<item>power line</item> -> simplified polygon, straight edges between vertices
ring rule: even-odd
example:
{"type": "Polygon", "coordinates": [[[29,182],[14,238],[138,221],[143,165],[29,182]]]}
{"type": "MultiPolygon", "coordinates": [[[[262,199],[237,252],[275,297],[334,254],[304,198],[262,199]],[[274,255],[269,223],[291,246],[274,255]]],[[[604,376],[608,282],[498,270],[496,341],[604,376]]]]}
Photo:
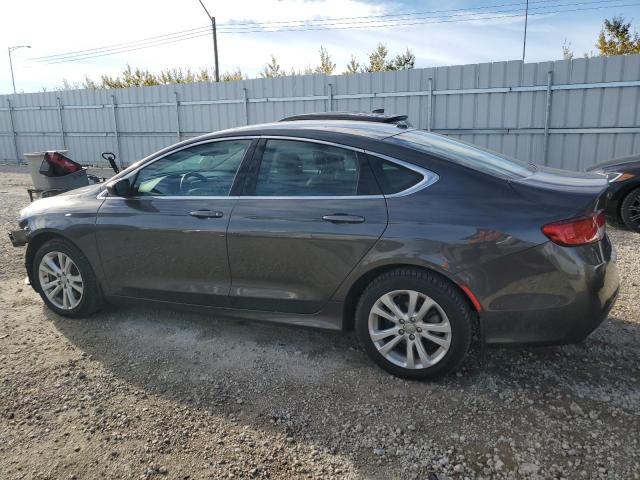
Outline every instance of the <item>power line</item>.
{"type": "MultiPolygon", "coordinates": [[[[478,14],[477,10],[483,10],[508,6],[521,5],[524,3],[517,3],[498,4],[462,9],[438,10],[419,12],[409,12],[397,14],[376,15],[355,17],[340,17],[312,20],[298,20],[271,22],[232,23],[220,24],[222,28],[233,29],[242,25],[253,29],[274,24],[282,24],[283,26],[300,27],[311,25],[329,26],[319,22],[342,22],[357,19],[391,18],[389,21],[396,21],[390,17],[399,17],[412,16],[410,20],[415,20],[415,15],[424,15],[438,13],[456,12],[460,15],[478,14]],[[293,25],[302,23],[301,25],[293,25]]],[[[159,42],[171,38],[179,38],[187,34],[204,32],[212,28],[208,25],[206,26],[145,38],[137,40],[88,49],[29,58],[33,61],[46,61],[92,54],[96,54],[121,48],[135,47],[157,41],[159,42]]],[[[557,0],[540,0],[531,3],[539,4],[552,2],[557,0]]],[[[499,12],[486,12],[490,13],[501,13],[499,12]]],[[[444,16],[438,14],[438,18],[444,16]]],[[[363,22],[354,22],[358,24],[363,22]]]]}
{"type": "MultiPolygon", "coordinates": [[[[507,14],[495,16],[491,16],[468,18],[457,18],[449,20],[440,20],[428,21],[429,19],[420,21],[396,23],[383,23],[375,25],[347,24],[314,28],[295,28],[272,30],[267,30],[259,29],[238,31],[236,30],[221,30],[221,33],[235,34],[256,33],[270,33],[293,32],[315,31],[330,30],[357,29],[366,29],[396,27],[413,26],[431,24],[464,22],[513,18],[524,16],[524,12],[519,12],[514,14],[507,14]]],[[[562,13],[580,12],[590,10],[596,10],[617,7],[638,6],[640,3],[634,3],[620,4],[612,5],[608,0],[603,0],[596,3],[607,3],[604,6],[580,8],[561,10],[553,10],[543,11],[536,13],[529,13],[529,16],[562,13]]]]}
{"type": "MultiPolygon", "coordinates": [[[[262,25],[297,23],[309,23],[329,21],[347,20],[398,17],[438,13],[443,13],[469,11],[472,12],[479,10],[510,6],[524,6],[524,1],[514,3],[498,4],[458,9],[437,10],[425,11],[417,11],[394,14],[370,15],[365,16],[343,17],[333,17],[321,19],[301,20],[278,21],[258,22],[252,22],[236,23],[238,22],[220,24],[220,26],[227,26],[231,27],[240,26],[254,26],[258,23],[262,25]]],[[[532,3],[544,3],[555,2],[558,0],[540,0],[532,3]]]]}
{"type": "MultiPolygon", "coordinates": [[[[319,25],[304,25],[268,30],[261,29],[257,23],[254,28],[236,29],[229,30],[227,26],[219,31],[226,33],[238,34],[247,33],[298,32],[321,30],[341,30],[345,28],[373,28],[418,25],[434,23],[449,23],[517,17],[524,16],[524,10],[512,10],[499,10],[478,14],[469,13],[464,15],[476,15],[472,17],[458,15],[448,15],[437,17],[414,17],[410,19],[365,21],[348,23],[335,23],[319,25]]],[[[571,12],[587,10],[595,10],[607,8],[633,6],[637,3],[622,5],[613,5],[610,0],[598,0],[590,2],[579,2],[553,6],[530,8],[528,11],[581,5],[589,8],[579,8],[564,10],[550,10],[540,11],[535,15],[543,15],[553,13],[571,12]],[[591,7],[591,5],[604,4],[606,5],[598,7],[591,7]]]]}
{"type": "Polygon", "coordinates": [[[29,58],[28,60],[37,61],[42,61],[79,54],[90,53],[98,53],[103,50],[116,48],[118,47],[123,48],[127,46],[134,46],[140,43],[144,43],[155,40],[160,40],[191,33],[195,33],[209,30],[212,26],[208,25],[206,26],[180,31],[141,39],[133,41],[103,46],[85,50],[72,51],[59,54],[55,54],[29,58]]]}
{"type": "Polygon", "coordinates": [[[158,46],[169,44],[202,37],[210,35],[210,28],[203,33],[194,34],[175,39],[170,39],[162,41],[156,41],[155,43],[123,49],[102,52],[95,54],[88,54],[61,58],[50,61],[42,61],[42,63],[49,65],[86,60],[95,58],[144,49],[151,48],[158,46]]]}
{"type": "MultiPolygon", "coordinates": [[[[459,15],[453,15],[437,17],[428,17],[417,21],[397,20],[378,21],[374,24],[362,24],[365,22],[354,22],[350,24],[329,24],[300,28],[296,27],[273,30],[254,29],[236,30],[219,30],[222,32],[232,34],[259,33],[272,33],[306,31],[354,29],[365,29],[412,26],[445,23],[452,23],[512,18],[524,16],[524,11],[511,14],[512,10],[505,12],[488,12],[471,17],[459,18],[459,15]],[[495,13],[503,13],[496,17],[495,13]]],[[[164,45],[206,36],[210,34],[210,26],[183,31],[188,33],[177,32],[173,34],[163,35],[133,42],[107,47],[97,48],[89,50],[41,57],[36,61],[52,64],[80,61],[89,59],[164,45]]],[[[640,5],[638,2],[612,5],[611,1],[594,1],[543,7],[537,7],[537,10],[552,8],[581,5],[583,8],[555,10],[547,10],[529,14],[529,16],[574,12],[640,5]],[[606,3],[606,6],[591,6],[602,3],[606,3]]],[[[528,10],[535,10],[535,7],[528,10]]]]}

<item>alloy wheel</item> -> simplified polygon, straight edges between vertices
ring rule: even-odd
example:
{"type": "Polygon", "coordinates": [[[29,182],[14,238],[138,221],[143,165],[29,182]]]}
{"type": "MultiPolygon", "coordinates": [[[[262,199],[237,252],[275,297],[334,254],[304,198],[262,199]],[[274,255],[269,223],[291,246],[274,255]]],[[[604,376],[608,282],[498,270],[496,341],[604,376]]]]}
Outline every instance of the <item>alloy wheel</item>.
{"type": "Polygon", "coordinates": [[[423,369],[431,367],[439,362],[447,353],[451,344],[451,325],[446,314],[439,304],[425,294],[412,290],[395,290],[382,295],[374,304],[369,313],[368,325],[369,335],[378,351],[385,359],[394,364],[407,369],[423,369]]]}
{"type": "Polygon", "coordinates": [[[78,306],[81,301],[83,296],[84,284],[81,274],[77,266],[71,258],[64,253],[55,251],[48,253],[42,257],[38,270],[40,286],[43,292],[49,301],[58,308],[64,310],[72,310],[78,306]]]}
{"type": "Polygon", "coordinates": [[[635,193],[634,198],[632,198],[630,202],[626,205],[627,212],[627,217],[632,224],[637,228],[640,228],[640,190],[635,193]]]}

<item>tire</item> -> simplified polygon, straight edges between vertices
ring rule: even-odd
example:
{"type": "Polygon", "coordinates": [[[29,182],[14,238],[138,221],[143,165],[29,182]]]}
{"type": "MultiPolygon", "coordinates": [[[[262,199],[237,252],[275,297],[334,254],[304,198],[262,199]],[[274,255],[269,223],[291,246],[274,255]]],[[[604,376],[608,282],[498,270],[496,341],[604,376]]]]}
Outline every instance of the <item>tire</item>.
{"type": "Polygon", "coordinates": [[[435,273],[411,268],[402,268],[383,273],[368,286],[360,297],[356,311],[356,334],[361,344],[371,359],[384,370],[398,377],[414,380],[432,379],[443,376],[455,370],[461,365],[469,350],[473,331],[473,312],[463,295],[448,281],[435,273]],[[391,299],[404,317],[400,320],[398,315],[391,315],[392,310],[383,299],[383,295],[387,302],[391,299]],[[414,320],[409,314],[412,296],[414,300],[414,320]],[[392,342],[396,343],[385,355],[385,351],[392,342]],[[381,339],[391,331],[395,333],[381,339]],[[371,335],[377,335],[377,342],[371,335]],[[398,321],[391,321],[389,316],[398,321]]]}
{"type": "Polygon", "coordinates": [[[62,316],[69,317],[84,317],[100,309],[103,303],[101,291],[92,268],[87,258],[79,249],[69,242],[61,238],[57,238],[45,242],[36,252],[32,266],[32,276],[36,289],[49,309],[62,316]],[[59,285],[61,287],[55,295],[54,292],[59,285]],[[66,273],[62,267],[69,266],[66,273]],[[65,290],[70,292],[67,296],[65,290]]]}
{"type": "Polygon", "coordinates": [[[620,216],[623,223],[629,230],[640,233],[640,216],[640,188],[636,188],[626,195],[621,204],[620,211],[620,216]]]}

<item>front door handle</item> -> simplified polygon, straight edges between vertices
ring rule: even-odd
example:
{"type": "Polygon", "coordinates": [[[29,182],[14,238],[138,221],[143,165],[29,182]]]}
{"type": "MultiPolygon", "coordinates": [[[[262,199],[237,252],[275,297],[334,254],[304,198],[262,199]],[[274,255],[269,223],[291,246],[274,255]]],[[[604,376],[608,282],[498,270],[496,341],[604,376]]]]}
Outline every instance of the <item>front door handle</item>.
{"type": "Polygon", "coordinates": [[[197,210],[189,213],[189,215],[198,218],[219,218],[223,217],[223,212],[219,211],[203,210],[197,210]]]}
{"type": "Polygon", "coordinates": [[[364,216],[346,214],[340,213],[336,213],[338,214],[324,215],[321,219],[328,222],[339,224],[337,223],[363,223],[365,220],[364,216]]]}

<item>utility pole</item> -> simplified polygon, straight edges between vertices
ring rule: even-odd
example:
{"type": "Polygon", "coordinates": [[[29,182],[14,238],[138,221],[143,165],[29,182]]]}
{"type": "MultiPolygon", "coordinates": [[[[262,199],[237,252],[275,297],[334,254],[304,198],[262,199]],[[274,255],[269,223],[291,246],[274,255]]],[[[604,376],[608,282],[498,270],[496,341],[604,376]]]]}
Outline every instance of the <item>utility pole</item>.
{"type": "Polygon", "coordinates": [[[202,0],[198,0],[201,5],[205,11],[211,22],[212,28],[213,45],[214,53],[214,65],[215,81],[219,83],[219,77],[218,56],[217,39],[216,22],[215,17],[211,16],[209,12],[204,4],[202,0]]]}
{"type": "Polygon", "coordinates": [[[12,52],[15,50],[22,48],[30,48],[32,47],[26,45],[22,45],[20,46],[9,46],[8,49],[8,53],[10,65],[11,76],[13,88],[13,93],[16,94],[16,90],[12,62],[12,52]]]}
{"type": "Polygon", "coordinates": [[[528,18],[528,6],[529,2],[530,1],[526,0],[525,15],[524,33],[523,44],[522,61],[524,66],[526,51],[527,28],[528,18]]]}

